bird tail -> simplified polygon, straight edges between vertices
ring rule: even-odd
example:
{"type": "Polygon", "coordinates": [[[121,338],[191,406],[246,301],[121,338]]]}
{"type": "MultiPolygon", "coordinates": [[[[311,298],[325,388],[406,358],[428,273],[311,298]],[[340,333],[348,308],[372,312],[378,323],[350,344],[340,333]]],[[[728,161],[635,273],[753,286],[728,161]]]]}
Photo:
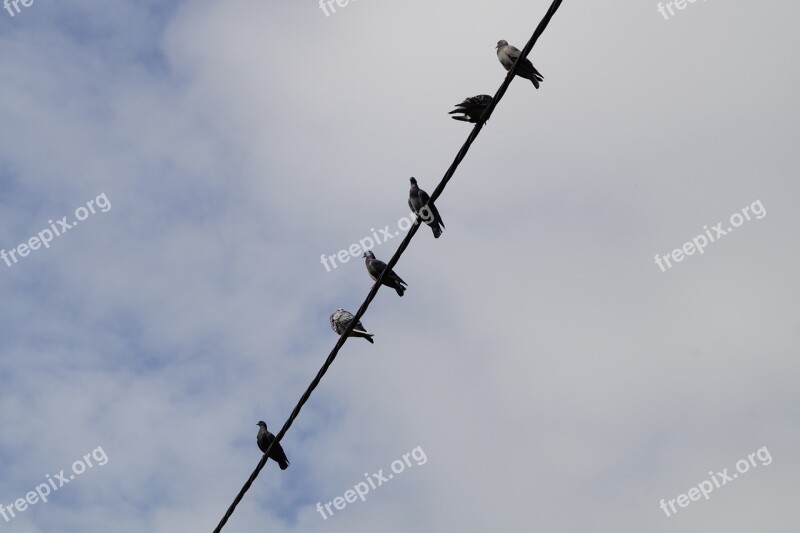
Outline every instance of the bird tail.
{"type": "Polygon", "coordinates": [[[435,238],[439,238],[440,237],[442,233],[442,229],[440,225],[438,223],[434,223],[431,227],[435,238]]]}
{"type": "Polygon", "coordinates": [[[289,463],[288,459],[283,459],[280,463],[279,461],[279,466],[281,470],[285,470],[288,468],[289,464],[289,463]]]}
{"type": "Polygon", "coordinates": [[[374,335],[368,332],[356,329],[352,330],[352,335],[358,337],[364,338],[371,343],[374,344],[373,337],[374,335]]]}
{"type": "Polygon", "coordinates": [[[531,80],[536,88],[538,89],[539,87],[539,82],[542,82],[544,79],[542,75],[534,68],[533,69],[531,80]]]}
{"type": "Polygon", "coordinates": [[[397,283],[394,288],[396,289],[397,294],[401,297],[403,296],[405,289],[401,284],[397,283]]]}

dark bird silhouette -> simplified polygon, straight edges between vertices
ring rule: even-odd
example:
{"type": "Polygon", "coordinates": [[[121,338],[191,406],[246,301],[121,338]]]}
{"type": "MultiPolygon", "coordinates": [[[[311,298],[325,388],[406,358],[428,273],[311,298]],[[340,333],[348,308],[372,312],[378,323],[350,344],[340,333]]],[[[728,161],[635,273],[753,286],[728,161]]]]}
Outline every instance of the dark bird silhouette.
{"type": "Polygon", "coordinates": [[[419,188],[415,178],[411,176],[410,181],[411,185],[410,190],[408,204],[412,211],[418,215],[432,230],[435,238],[440,238],[444,224],[438,210],[430,199],[429,195],[424,191],[419,188]]]}
{"type": "MultiPolygon", "coordinates": [[[[381,274],[387,267],[386,263],[376,259],[374,255],[371,251],[367,251],[364,255],[366,267],[371,278],[376,282],[381,274]]],[[[388,287],[395,289],[400,297],[402,297],[406,289],[403,285],[407,285],[394,271],[390,270],[383,278],[382,284],[388,287]]]]}
{"type": "Polygon", "coordinates": [[[456,109],[448,113],[457,116],[450,117],[456,120],[464,121],[472,123],[477,123],[484,112],[493,101],[493,97],[488,95],[483,94],[477,96],[469,97],[459,104],[456,105],[456,109]],[[461,116],[455,115],[461,113],[461,116]]]}
{"type": "MultiPolygon", "coordinates": [[[[266,423],[263,421],[258,421],[259,430],[257,436],[257,443],[262,452],[266,452],[269,446],[276,437],[268,431],[266,423]]],[[[289,462],[285,453],[280,443],[276,443],[273,447],[270,452],[269,458],[275,461],[279,466],[281,470],[287,469],[289,465],[289,462]]]]}
{"type": "MultiPolygon", "coordinates": [[[[330,317],[330,323],[333,330],[339,335],[343,334],[355,316],[342,308],[338,308],[330,317]]],[[[374,344],[373,335],[366,330],[360,321],[358,321],[348,337],[361,337],[374,344]]]]}
{"type": "MultiPolygon", "coordinates": [[[[521,55],[521,51],[515,47],[509,44],[504,39],[497,42],[497,55],[500,62],[507,72],[512,68],[516,60],[521,55]]],[[[539,82],[543,81],[543,77],[526,57],[522,61],[516,73],[519,76],[530,80],[537,89],[539,88],[539,82]]]]}

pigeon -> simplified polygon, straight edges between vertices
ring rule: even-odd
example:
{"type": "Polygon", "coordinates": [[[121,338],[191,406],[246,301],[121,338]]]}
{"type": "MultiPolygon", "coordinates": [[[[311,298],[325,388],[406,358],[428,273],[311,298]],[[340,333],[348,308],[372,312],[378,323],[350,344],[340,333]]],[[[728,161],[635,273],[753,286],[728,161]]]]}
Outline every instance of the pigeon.
{"type": "MultiPolygon", "coordinates": [[[[512,68],[515,62],[522,53],[515,47],[510,45],[504,40],[499,40],[496,47],[498,58],[504,68],[508,71],[512,68]]],[[[539,89],[539,82],[543,81],[543,77],[526,57],[522,61],[516,73],[519,76],[531,80],[535,88],[539,89]]]]}
{"type": "MultiPolygon", "coordinates": [[[[258,421],[259,430],[257,436],[257,443],[262,452],[266,452],[269,446],[275,438],[273,434],[267,431],[267,424],[263,421],[258,421]]],[[[279,442],[272,447],[269,458],[277,462],[281,470],[287,469],[289,465],[289,462],[283,449],[279,442]]]]}
{"type": "Polygon", "coordinates": [[[463,113],[463,116],[453,116],[452,118],[456,120],[465,121],[472,123],[477,123],[485,110],[492,103],[493,99],[491,96],[485,94],[466,98],[462,103],[456,105],[456,109],[450,112],[451,115],[459,113],[463,113]]]}
{"type": "MultiPolygon", "coordinates": [[[[370,276],[376,282],[381,274],[387,267],[386,263],[376,259],[374,254],[370,251],[366,251],[364,255],[366,267],[370,276]]],[[[382,284],[388,287],[395,289],[400,297],[402,297],[406,288],[402,285],[407,285],[394,271],[390,270],[383,278],[382,284]]]]}
{"type": "Polygon", "coordinates": [[[424,191],[418,188],[417,182],[415,178],[411,176],[410,180],[411,186],[409,196],[408,204],[412,211],[421,217],[424,222],[431,227],[435,238],[440,238],[444,224],[438,210],[430,200],[429,195],[424,191]]]}
{"type": "MultiPolygon", "coordinates": [[[[339,335],[343,334],[346,328],[347,328],[354,317],[354,315],[340,307],[330,317],[330,323],[333,330],[339,335]]],[[[374,343],[373,339],[373,335],[366,330],[360,321],[359,321],[349,335],[349,337],[359,337],[364,338],[371,343],[374,343]]]]}

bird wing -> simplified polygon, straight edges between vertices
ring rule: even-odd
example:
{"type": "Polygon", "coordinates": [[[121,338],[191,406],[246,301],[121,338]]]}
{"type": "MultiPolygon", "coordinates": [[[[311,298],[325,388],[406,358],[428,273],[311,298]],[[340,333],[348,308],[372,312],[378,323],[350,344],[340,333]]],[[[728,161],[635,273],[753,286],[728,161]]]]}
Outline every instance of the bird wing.
{"type": "Polygon", "coordinates": [[[360,321],[355,325],[357,326],[353,329],[353,333],[358,333],[369,334],[369,333],[360,321]]]}
{"type": "Polygon", "coordinates": [[[394,271],[390,271],[387,277],[389,280],[396,281],[403,285],[407,285],[407,283],[403,280],[394,271]]]}
{"type": "MultiPolygon", "coordinates": [[[[374,273],[370,272],[376,282],[380,275],[387,267],[386,263],[376,259],[375,259],[370,263],[374,269],[374,273]]],[[[392,269],[384,277],[384,281],[389,282],[393,281],[397,281],[402,284],[407,285],[392,269]]]]}
{"type": "Polygon", "coordinates": [[[382,272],[386,268],[386,264],[379,260],[373,258],[367,265],[367,269],[370,276],[374,281],[377,281],[382,272]]]}
{"type": "Polygon", "coordinates": [[[445,227],[445,226],[436,206],[432,203],[431,202],[428,206],[431,211],[433,215],[435,220],[443,227],[445,227]]]}
{"type": "MultiPolygon", "coordinates": [[[[288,466],[289,462],[288,459],[282,446],[278,441],[272,448],[269,457],[275,461],[279,463],[286,463],[288,466]]],[[[272,443],[275,438],[275,436],[269,432],[266,432],[264,443],[265,445],[262,451],[265,451],[268,446],[272,443]]]]}
{"type": "Polygon", "coordinates": [[[424,206],[429,203],[430,199],[429,195],[424,191],[420,189],[418,193],[419,198],[421,202],[421,205],[424,206]]]}
{"type": "Polygon", "coordinates": [[[439,223],[444,227],[441,217],[435,205],[431,202],[428,194],[424,191],[420,189],[419,194],[420,199],[424,207],[425,204],[429,209],[433,215],[435,221],[439,223]]]}

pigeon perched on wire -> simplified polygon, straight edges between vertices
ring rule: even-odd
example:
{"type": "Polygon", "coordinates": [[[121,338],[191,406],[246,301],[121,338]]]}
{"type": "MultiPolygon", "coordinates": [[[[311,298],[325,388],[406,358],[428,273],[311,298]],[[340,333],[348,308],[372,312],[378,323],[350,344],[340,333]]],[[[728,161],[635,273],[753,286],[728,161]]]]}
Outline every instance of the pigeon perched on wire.
{"type": "MultiPolygon", "coordinates": [[[[338,335],[342,335],[355,316],[342,308],[338,308],[330,317],[330,323],[332,328],[338,335]]],[[[373,338],[373,334],[369,333],[359,320],[349,335],[349,337],[359,337],[364,338],[371,343],[374,343],[373,338]]]]}
{"type": "Polygon", "coordinates": [[[461,103],[456,105],[456,109],[450,112],[451,115],[461,113],[461,116],[453,116],[452,119],[473,123],[477,123],[484,112],[493,101],[493,97],[484,94],[467,98],[461,103]]]}
{"type": "MultiPolygon", "coordinates": [[[[263,421],[259,421],[257,425],[260,428],[257,435],[257,443],[262,452],[266,452],[269,446],[275,438],[275,436],[267,430],[267,424],[263,421]]],[[[272,448],[268,457],[276,462],[277,462],[281,470],[287,469],[289,465],[289,462],[285,453],[280,443],[278,441],[272,448]]]]}
{"type": "MultiPolygon", "coordinates": [[[[375,258],[375,256],[371,251],[367,251],[364,255],[366,267],[371,278],[375,281],[377,281],[382,272],[386,269],[387,264],[375,258]]],[[[404,285],[408,285],[393,271],[391,270],[383,277],[382,284],[388,287],[395,289],[400,297],[402,297],[406,288],[404,285]]]]}
{"type": "Polygon", "coordinates": [[[430,199],[429,195],[424,191],[419,188],[415,178],[411,176],[410,180],[411,186],[409,196],[408,204],[412,211],[420,217],[432,230],[435,238],[440,238],[444,224],[438,210],[430,199]]]}
{"type": "MultiPolygon", "coordinates": [[[[513,46],[508,44],[504,39],[497,42],[497,55],[500,62],[506,71],[510,71],[517,59],[521,54],[520,50],[513,46]]],[[[543,77],[526,57],[522,61],[516,73],[519,76],[530,80],[537,89],[539,88],[539,82],[543,81],[543,77]]]]}

